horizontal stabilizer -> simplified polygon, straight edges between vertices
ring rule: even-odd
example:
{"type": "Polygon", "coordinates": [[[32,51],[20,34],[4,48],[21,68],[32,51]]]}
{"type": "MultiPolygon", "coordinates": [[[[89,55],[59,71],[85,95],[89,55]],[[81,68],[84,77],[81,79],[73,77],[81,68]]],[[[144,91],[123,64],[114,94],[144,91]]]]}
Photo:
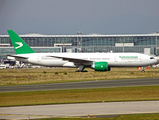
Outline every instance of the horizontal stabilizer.
{"type": "Polygon", "coordinates": [[[15,55],[4,55],[7,56],[13,57],[17,58],[28,59],[28,57],[26,57],[15,55]]]}

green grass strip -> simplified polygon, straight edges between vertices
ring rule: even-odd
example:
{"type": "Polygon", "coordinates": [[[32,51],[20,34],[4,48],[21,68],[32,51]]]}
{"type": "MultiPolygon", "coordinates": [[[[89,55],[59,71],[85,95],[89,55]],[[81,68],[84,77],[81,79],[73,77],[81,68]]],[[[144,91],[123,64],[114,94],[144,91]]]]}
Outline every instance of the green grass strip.
{"type": "Polygon", "coordinates": [[[157,68],[151,68],[147,70],[144,73],[139,70],[136,68],[112,68],[111,71],[103,72],[97,72],[91,69],[88,69],[87,67],[88,72],[81,72],[75,73],[75,70],[77,70],[72,68],[66,69],[59,69],[47,68],[45,69],[8,69],[0,70],[0,86],[18,85],[35,84],[53,83],[70,82],[84,81],[97,80],[103,80],[122,79],[128,79],[147,78],[159,78],[159,69],[157,68]]]}
{"type": "Polygon", "coordinates": [[[88,89],[83,89],[67,90],[63,90],[43,91],[15,92],[0,93],[0,106],[11,106],[30,105],[37,105],[50,104],[69,103],[80,103],[93,102],[112,101],[130,101],[149,100],[159,100],[159,86],[144,86],[140,87],[128,87],[108,88],[88,89]]]}
{"type": "MultiPolygon", "coordinates": [[[[120,115],[117,117],[103,118],[95,118],[95,120],[158,120],[159,118],[159,114],[138,114],[136,115],[120,115]]],[[[54,118],[50,119],[52,118],[46,119],[40,119],[43,120],[91,120],[89,119],[93,118],[93,116],[89,118],[54,118]]]]}

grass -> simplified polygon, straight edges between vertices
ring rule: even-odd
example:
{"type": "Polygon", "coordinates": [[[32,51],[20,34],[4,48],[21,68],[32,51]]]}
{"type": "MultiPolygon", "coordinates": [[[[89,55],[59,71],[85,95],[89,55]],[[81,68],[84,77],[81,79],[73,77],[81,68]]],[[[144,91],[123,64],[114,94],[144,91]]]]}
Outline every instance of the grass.
{"type": "MultiPolygon", "coordinates": [[[[96,120],[158,120],[159,118],[159,114],[138,114],[136,115],[121,115],[117,117],[105,118],[94,118],[96,120]]],[[[87,120],[94,119],[92,118],[51,118],[53,119],[50,118],[48,119],[40,119],[43,120],[87,120]]]]}
{"type": "Polygon", "coordinates": [[[84,103],[89,102],[116,101],[130,101],[149,100],[159,100],[159,87],[157,86],[144,86],[140,87],[131,87],[111,88],[105,88],[91,89],[87,89],[63,90],[46,91],[18,92],[0,93],[0,106],[10,106],[29,105],[37,105],[50,104],[69,103],[84,103]]]}
{"type": "Polygon", "coordinates": [[[147,72],[143,73],[139,70],[136,68],[112,68],[112,70],[111,71],[103,72],[95,72],[95,71],[91,69],[86,69],[89,71],[87,72],[79,73],[75,73],[75,70],[77,69],[65,68],[47,68],[45,69],[7,69],[1,70],[0,68],[0,84],[1,86],[10,85],[32,84],[47,83],[58,83],[63,82],[82,81],[96,80],[100,80],[121,79],[126,79],[145,78],[158,78],[159,76],[159,69],[157,68],[151,68],[145,71],[147,72]]]}

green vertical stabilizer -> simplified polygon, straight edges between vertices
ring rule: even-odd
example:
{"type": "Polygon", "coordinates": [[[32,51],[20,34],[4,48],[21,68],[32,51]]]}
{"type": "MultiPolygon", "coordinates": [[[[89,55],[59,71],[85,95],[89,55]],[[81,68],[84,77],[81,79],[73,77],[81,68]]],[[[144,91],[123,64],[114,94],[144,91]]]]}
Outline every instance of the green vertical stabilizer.
{"type": "Polygon", "coordinates": [[[22,54],[35,53],[21,38],[12,30],[7,30],[10,37],[12,43],[14,47],[16,54],[22,54]]]}

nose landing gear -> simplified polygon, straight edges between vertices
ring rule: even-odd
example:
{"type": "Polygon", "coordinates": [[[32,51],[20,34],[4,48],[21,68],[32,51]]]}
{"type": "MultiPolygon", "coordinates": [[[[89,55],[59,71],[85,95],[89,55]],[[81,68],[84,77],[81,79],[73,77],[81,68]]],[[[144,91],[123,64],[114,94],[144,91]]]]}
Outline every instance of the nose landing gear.
{"type": "Polygon", "coordinates": [[[149,68],[149,66],[145,67],[138,67],[138,69],[142,69],[142,72],[144,72],[146,71],[144,70],[149,68]]]}

